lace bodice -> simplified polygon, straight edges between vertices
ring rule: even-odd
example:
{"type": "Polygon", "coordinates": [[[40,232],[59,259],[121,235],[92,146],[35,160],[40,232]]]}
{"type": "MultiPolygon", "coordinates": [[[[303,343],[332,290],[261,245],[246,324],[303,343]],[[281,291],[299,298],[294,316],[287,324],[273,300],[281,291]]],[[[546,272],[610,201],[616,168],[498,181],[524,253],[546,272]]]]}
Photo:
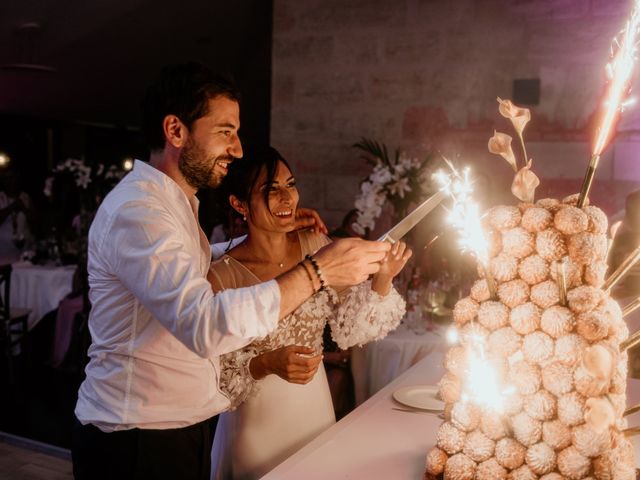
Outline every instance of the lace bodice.
{"type": "MultiPolygon", "coordinates": [[[[343,349],[381,338],[397,326],[405,311],[405,302],[393,288],[384,298],[371,289],[371,285],[369,281],[348,289],[339,294],[333,289],[317,293],[308,299],[293,312],[282,320],[275,331],[263,339],[255,341],[246,347],[221,357],[221,373],[220,386],[223,392],[230,398],[233,408],[237,407],[251,392],[256,390],[256,383],[249,373],[249,361],[255,356],[267,351],[289,345],[299,345],[311,347],[318,352],[322,351],[322,337],[325,324],[329,323],[334,341],[343,349]]],[[[258,278],[236,259],[226,255],[211,265],[214,289],[236,288],[248,286],[260,282],[258,278]]],[[[301,231],[300,236],[302,256],[314,252],[330,241],[323,236],[301,231]]]]}

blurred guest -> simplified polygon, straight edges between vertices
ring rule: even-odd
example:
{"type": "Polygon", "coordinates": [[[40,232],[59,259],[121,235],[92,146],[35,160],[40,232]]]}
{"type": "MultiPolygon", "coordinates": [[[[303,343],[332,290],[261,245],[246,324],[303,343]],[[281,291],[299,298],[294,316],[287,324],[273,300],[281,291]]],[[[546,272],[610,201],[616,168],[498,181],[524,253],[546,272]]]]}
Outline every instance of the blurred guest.
{"type": "MultiPolygon", "coordinates": [[[[634,249],[640,245],[640,190],[636,190],[628,195],[625,202],[625,216],[614,238],[609,258],[609,272],[614,271],[634,249]]],[[[640,264],[636,264],[631,270],[617,285],[613,292],[615,298],[635,297],[640,296],[640,264]]]]}
{"type": "Polygon", "coordinates": [[[66,171],[57,173],[51,182],[46,186],[48,202],[44,209],[45,213],[39,222],[38,249],[38,259],[45,261],[56,261],[61,260],[61,256],[65,256],[65,263],[74,263],[78,258],[80,248],[79,241],[81,230],[80,226],[81,204],[81,192],[72,173],[66,171]]]}
{"type": "MultiPolygon", "coordinates": [[[[609,257],[609,273],[613,272],[640,243],[640,189],[628,195],[625,202],[625,215],[614,236],[609,257]]],[[[640,295],[640,265],[636,264],[616,286],[612,291],[612,296],[618,300],[622,306],[628,304],[640,295]]],[[[640,378],[640,357],[636,348],[629,352],[629,377],[640,378]]],[[[630,331],[634,332],[640,330],[640,309],[624,317],[630,331]]]]}
{"type": "Polygon", "coordinates": [[[10,169],[0,173],[0,262],[5,263],[19,260],[23,249],[32,239],[30,224],[32,207],[30,197],[22,190],[18,174],[10,169]]]}

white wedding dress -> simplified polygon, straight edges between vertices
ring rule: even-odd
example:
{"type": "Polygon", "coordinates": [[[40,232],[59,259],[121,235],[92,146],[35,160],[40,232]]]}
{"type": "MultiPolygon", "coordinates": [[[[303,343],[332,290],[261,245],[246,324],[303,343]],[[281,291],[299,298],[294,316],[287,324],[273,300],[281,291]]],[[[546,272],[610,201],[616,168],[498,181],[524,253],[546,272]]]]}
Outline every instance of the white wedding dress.
{"type": "MultiPolygon", "coordinates": [[[[254,342],[243,349],[221,357],[220,389],[230,398],[233,410],[220,415],[212,452],[212,480],[246,480],[260,478],[335,422],[333,407],[325,371],[322,362],[313,380],[304,385],[290,383],[273,374],[255,382],[249,373],[248,365],[251,358],[263,352],[289,345],[305,345],[322,352],[322,335],[325,324],[329,322],[335,342],[343,349],[381,338],[397,326],[405,311],[405,302],[393,288],[385,298],[372,291],[369,281],[338,294],[331,290],[315,294],[282,321],[276,331],[264,339],[254,342]]],[[[214,290],[243,287],[259,283],[259,279],[238,261],[229,256],[225,256],[211,265],[214,290]]],[[[299,233],[302,256],[316,251],[329,241],[326,237],[305,232],[299,233]]]]}

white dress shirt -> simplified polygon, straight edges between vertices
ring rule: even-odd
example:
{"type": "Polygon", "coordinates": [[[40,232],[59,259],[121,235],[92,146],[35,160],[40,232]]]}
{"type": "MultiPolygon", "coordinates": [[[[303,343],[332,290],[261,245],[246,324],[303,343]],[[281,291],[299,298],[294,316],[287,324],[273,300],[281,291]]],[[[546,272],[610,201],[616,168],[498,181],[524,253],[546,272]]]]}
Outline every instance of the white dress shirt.
{"type": "Polygon", "coordinates": [[[228,408],[229,401],[218,389],[219,367],[218,356],[240,348],[257,338],[262,338],[277,327],[280,303],[280,291],[274,280],[253,287],[231,290],[214,295],[206,278],[211,258],[210,246],[197,221],[198,199],[188,197],[172,179],[146,163],[136,160],[133,170],[114,189],[101,204],[89,232],[88,258],[91,310],[89,325],[92,339],[85,379],[80,388],[75,413],[82,424],[92,423],[105,432],[135,428],[164,429],[185,427],[202,421],[228,408]]]}

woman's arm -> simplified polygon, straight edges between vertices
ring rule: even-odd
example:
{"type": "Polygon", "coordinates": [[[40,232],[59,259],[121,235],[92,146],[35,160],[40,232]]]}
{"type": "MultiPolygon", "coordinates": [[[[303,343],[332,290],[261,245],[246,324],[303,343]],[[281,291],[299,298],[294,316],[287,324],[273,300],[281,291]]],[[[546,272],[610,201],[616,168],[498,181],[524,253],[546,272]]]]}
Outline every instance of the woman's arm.
{"type": "Polygon", "coordinates": [[[396,328],[404,314],[406,308],[405,301],[392,286],[392,280],[402,270],[412,253],[403,242],[397,242],[382,263],[379,271],[371,280],[346,290],[340,294],[340,301],[336,309],[334,317],[329,320],[333,338],[341,349],[346,349],[355,345],[362,345],[370,341],[383,338],[390,331],[396,328]]]}

